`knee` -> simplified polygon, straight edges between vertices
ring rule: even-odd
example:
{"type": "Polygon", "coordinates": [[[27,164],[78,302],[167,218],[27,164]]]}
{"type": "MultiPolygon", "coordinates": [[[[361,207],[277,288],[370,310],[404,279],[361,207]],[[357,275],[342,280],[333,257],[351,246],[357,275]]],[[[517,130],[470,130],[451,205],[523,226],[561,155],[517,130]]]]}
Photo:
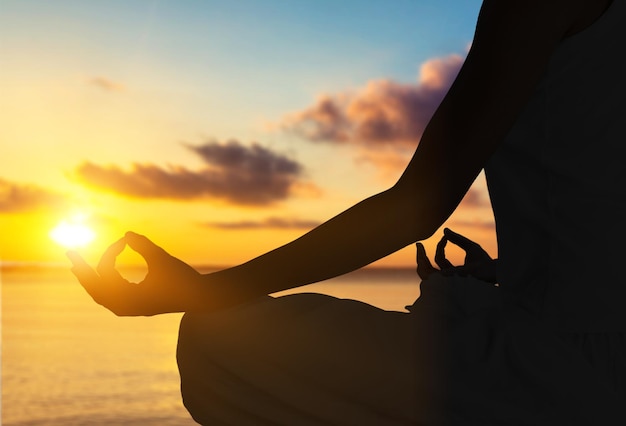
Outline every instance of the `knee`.
{"type": "Polygon", "coordinates": [[[200,314],[194,313],[185,313],[181,319],[179,330],[178,343],[179,347],[182,345],[186,346],[192,343],[197,337],[198,333],[198,329],[201,322],[200,319],[200,314]]]}
{"type": "Polygon", "coordinates": [[[201,353],[206,352],[206,343],[214,344],[216,339],[212,338],[211,327],[210,328],[211,321],[208,319],[206,314],[192,313],[185,313],[182,318],[180,323],[176,356],[181,376],[185,374],[187,370],[197,368],[197,364],[202,357],[201,353]]]}

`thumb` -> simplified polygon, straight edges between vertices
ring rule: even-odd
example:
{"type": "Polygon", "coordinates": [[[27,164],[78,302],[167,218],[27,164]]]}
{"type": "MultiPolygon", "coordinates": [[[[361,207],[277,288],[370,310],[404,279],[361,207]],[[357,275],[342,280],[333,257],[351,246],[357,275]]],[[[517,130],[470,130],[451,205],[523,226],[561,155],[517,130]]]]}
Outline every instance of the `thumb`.
{"type": "Polygon", "coordinates": [[[424,246],[420,243],[416,243],[417,255],[416,253],[417,268],[417,272],[419,276],[422,280],[426,280],[432,273],[437,272],[437,269],[433,267],[425,251],[424,246]]]}
{"type": "Polygon", "coordinates": [[[129,247],[141,255],[147,262],[151,262],[157,260],[165,254],[165,251],[160,247],[155,244],[149,239],[143,235],[128,231],[125,235],[125,240],[129,247]]]}

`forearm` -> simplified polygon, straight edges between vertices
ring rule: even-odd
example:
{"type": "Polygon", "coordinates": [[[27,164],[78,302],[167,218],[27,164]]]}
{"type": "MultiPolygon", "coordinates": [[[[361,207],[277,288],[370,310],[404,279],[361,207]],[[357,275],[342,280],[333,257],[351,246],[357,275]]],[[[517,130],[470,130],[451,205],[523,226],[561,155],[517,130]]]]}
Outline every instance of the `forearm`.
{"type": "Polygon", "coordinates": [[[215,298],[218,293],[222,299],[214,303],[229,305],[271,293],[327,279],[355,270],[390,254],[420,239],[426,238],[436,230],[436,225],[419,220],[419,207],[407,201],[406,196],[392,189],[364,200],[301,237],[285,245],[241,265],[205,276],[209,287],[220,289],[213,291],[207,291],[207,303],[211,304],[210,298],[215,298]]]}
{"type": "Polygon", "coordinates": [[[222,297],[213,303],[221,306],[333,277],[359,268],[431,235],[452,213],[526,105],[547,65],[552,51],[561,38],[561,16],[557,2],[548,2],[551,7],[547,12],[543,2],[536,0],[528,8],[524,2],[486,2],[472,47],[464,64],[448,93],[425,129],[413,158],[397,184],[391,189],[363,201],[298,239],[288,244],[239,266],[206,276],[206,305],[213,304],[211,297],[222,297]],[[528,21],[538,25],[539,30],[527,31],[528,21]],[[560,22],[556,31],[554,22],[560,22]]]}

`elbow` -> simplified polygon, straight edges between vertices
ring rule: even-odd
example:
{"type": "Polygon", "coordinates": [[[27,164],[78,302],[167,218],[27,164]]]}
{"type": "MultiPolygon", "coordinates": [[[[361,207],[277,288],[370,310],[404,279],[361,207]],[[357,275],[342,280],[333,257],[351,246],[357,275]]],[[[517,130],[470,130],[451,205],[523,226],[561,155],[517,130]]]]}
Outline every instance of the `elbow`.
{"type": "Polygon", "coordinates": [[[445,219],[441,219],[441,215],[437,214],[437,210],[436,206],[428,202],[429,197],[425,196],[424,191],[420,191],[407,185],[400,185],[396,184],[385,192],[389,198],[394,211],[393,217],[397,220],[396,224],[404,224],[400,227],[403,231],[407,239],[407,245],[415,242],[424,240],[432,236],[443,223],[445,219]]]}

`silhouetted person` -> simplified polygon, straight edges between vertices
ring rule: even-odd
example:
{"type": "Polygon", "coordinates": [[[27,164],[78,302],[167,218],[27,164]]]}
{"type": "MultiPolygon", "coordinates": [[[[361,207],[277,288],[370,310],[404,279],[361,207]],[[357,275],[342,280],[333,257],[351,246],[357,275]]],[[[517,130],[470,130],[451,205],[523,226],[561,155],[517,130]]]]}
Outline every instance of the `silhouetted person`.
{"type": "MultiPolygon", "coordinates": [[[[197,422],[213,424],[299,424],[626,425],[621,407],[626,400],[626,288],[623,275],[626,205],[626,55],[622,54],[626,33],[626,0],[485,0],[480,12],[474,40],[462,69],[426,128],[411,161],[395,186],[363,201],[292,242],[241,265],[204,276],[141,236],[130,232],[107,250],[95,272],[73,253],[74,272],[94,299],[119,315],[151,315],[168,312],[186,312],[181,325],[178,356],[184,402],[197,422]],[[296,295],[272,300],[265,295],[333,277],[357,269],[433,234],[455,209],[478,174],[485,169],[495,215],[499,257],[497,269],[499,288],[464,270],[435,272],[427,267],[421,295],[408,314],[381,311],[365,304],[317,295],[296,295]],[[130,285],[114,270],[115,258],[127,244],[146,259],[150,271],[142,284],[130,285]]],[[[476,253],[468,243],[449,233],[444,237],[476,253]]]]}

